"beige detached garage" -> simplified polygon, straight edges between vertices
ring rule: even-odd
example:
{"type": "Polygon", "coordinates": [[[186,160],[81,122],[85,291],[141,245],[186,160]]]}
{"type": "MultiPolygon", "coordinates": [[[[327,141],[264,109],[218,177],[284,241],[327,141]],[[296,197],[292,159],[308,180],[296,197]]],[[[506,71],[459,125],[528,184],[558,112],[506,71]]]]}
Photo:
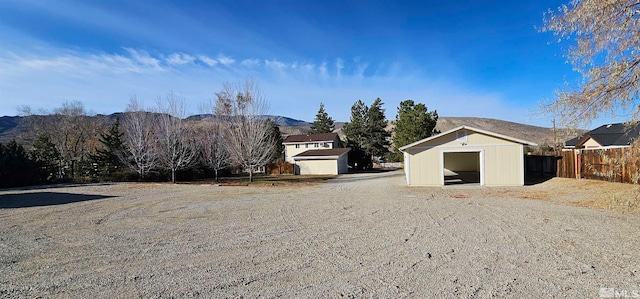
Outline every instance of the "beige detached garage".
{"type": "Polygon", "coordinates": [[[296,174],[300,174],[304,175],[311,174],[330,174],[335,175],[345,173],[348,171],[348,156],[347,154],[351,148],[332,148],[334,149],[313,150],[309,150],[292,157],[294,161],[296,174]]]}
{"type": "Polygon", "coordinates": [[[407,184],[413,186],[440,186],[458,184],[471,184],[491,186],[519,186],[524,185],[524,145],[536,146],[535,143],[467,126],[462,126],[399,148],[404,154],[404,165],[407,184]]]}

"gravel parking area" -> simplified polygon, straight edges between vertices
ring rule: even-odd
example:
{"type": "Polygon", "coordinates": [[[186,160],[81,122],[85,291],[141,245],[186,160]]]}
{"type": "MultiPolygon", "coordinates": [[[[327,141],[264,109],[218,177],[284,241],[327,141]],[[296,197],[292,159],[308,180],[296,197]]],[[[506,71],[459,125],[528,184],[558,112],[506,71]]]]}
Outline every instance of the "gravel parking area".
{"type": "Polygon", "coordinates": [[[209,185],[132,184],[96,185],[0,191],[0,298],[70,297],[79,298],[299,297],[463,297],[544,297],[597,298],[601,287],[640,291],[640,214],[563,205],[554,200],[554,193],[543,195],[545,185],[513,188],[412,188],[405,186],[402,171],[343,175],[326,183],[308,186],[242,187],[220,187],[209,185]]]}

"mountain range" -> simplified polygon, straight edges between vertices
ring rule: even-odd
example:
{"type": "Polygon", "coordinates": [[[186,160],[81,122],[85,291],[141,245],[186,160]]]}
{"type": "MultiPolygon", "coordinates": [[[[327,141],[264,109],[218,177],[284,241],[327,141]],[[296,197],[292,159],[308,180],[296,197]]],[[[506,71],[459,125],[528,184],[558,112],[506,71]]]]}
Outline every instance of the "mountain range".
{"type": "MultiPolygon", "coordinates": [[[[553,129],[512,122],[496,119],[468,117],[439,117],[437,124],[436,129],[443,132],[459,126],[465,125],[533,142],[541,146],[553,144],[554,136],[553,129]]],[[[31,131],[29,118],[37,116],[4,116],[0,118],[0,143],[4,144],[14,139],[20,142],[27,143],[31,140],[25,140],[28,132],[31,131]]],[[[312,123],[283,116],[269,115],[264,115],[265,119],[269,118],[280,127],[281,132],[286,135],[297,134],[304,134],[308,132],[312,123]]],[[[99,114],[91,117],[97,122],[105,124],[105,126],[110,123],[116,118],[122,115],[122,113],[115,113],[108,115],[103,115],[99,114]]],[[[556,137],[560,143],[578,135],[565,130],[558,130],[556,137]]],[[[210,115],[192,115],[185,119],[190,122],[197,122],[204,118],[213,117],[210,115]]],[[[336,130],[343,138],[342,127],[345,122],[336,122],[336,130]]],[[[390,120],[388,129],[393,129],[393,122],[390,120]]]]}

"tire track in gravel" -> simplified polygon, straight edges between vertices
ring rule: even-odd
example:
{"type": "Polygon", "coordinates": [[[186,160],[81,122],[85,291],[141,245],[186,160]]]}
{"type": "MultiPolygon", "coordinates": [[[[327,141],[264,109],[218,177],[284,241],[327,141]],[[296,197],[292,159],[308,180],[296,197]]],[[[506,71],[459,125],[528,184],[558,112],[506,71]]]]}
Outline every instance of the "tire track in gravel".
{"type": "MultiPolygon", "coordinates": [[[[395,294],[407,296],[409,294],[404,294],[399,289],[397,284],[392,282],[393,275],[389,275],[381,276],[380,273],[387,273],[382,268],[386,267],[391,263],[393,264],[396,257],[407,253],[411,249],[407,242],[414,240],[422,235],[424,225],[422,224],[423,220],[414,213],[402,213],[403,217],[412,219],[412,228],[408,236],[404,234],[398,234],[393,239],[388,242],[383,242],[382,248],[378,243],[367,241],[366,243],[362,237],[350,238],[350,242],[355,240],[358,244],[348,244],[347,248],[367,248],[367,258],[368,262],[361,258],[348,256],[345,252],[343,256],[351,261],[351,265],[361,267],[365,272],[364,277],[368,277],[372,284],[379,286],[382,285],[395,294]],[[403,243],[400,247],[397,246],[398,243],[403,243]],[[357,261],[362,259],[362,263],[357,261]]],[[[346,215],[350,219],[355,219],[355,221],[349,221],[349,223],[359,227],[368,229],[366,235],[370,238],[372,234],[384,231],[386,224],[375,220],[368,214],[358,213],[356,209],[350,208],[346,210],[342,207],[344,203],[338,201],[333,197],[328,201],[330,206],[336,215],[346,215]]],[[[394,208],[380,213],[374,213],[378,216],[382,216],[386,214],[399,214],[395,206],[389,206],[385,209],[394,208]]],[[[379,238],[374,238],[377,240],[384,239],[384,235],[379,238]]]]}
{"type": "MultiPolygon", "coordinates": [[[[345,272],[349,272],[361,266],[346,256],[338,254],[324,242],[319,237],[318,233],[312,234],[310,227],[306,224],[308,220],[303,221],[300,216],[296,213],[292,207],[288,205],[284,205],[281,210],[281,216],[284,222],[296,235],[299,242],[300,242],[316,256],[318,262],[339,271],[345,272]],[[304,231],[308,234],[303,234],[304,231]]],[[[364,293],[375,290],[370,283],[366,282],[361,277],[357,283],[362,285],[356,287],[360,288],[364,293]]]]}
{"type": "MultiPolygon", "coordinates": [[[[553,248],[557,250],[560,245],[566,242],[568,236],[551,234],[541,235],[538,230],[532,228],[533,226],[529,223],[523,220],[522,217],[514,217],[509,213],[500,207],[477,203],[478,206],[488,213],[496,217],[489,217],[501,228],[507,227],[509,230],[508,236],[517,236],[525,242],[527,243],[529,248],[535,251],[537,248],[543,246],[536,246],[536,244],[544,244],[549,248],[553,248]],[[533,242],[525,236],[532,236],[535,238],[535,242],[533,242]],[[510,220],[503,220],[498,221],[497,219],[504,219],[507,218],[510,220]],[[513,225],[517,223],[517,227],[513,225]]],[[[557,252],[553,253],[558,257],[572,261],[576,265],[583,265],[586,263],[581,259],[576,258],[573,254],[563,254],[559,256],[557,252]]],[[[514,239],[510,238],[513,243],[509,244],[515,244],[514,239]]],[[[594,253],[588,252],[592,255],[594,253]]]]}
{"type": "MultiPolygon", "coordinates": [[[[502,230],[507,238],[504,244],[512,244],[511,248],[515,251],[514,256],[528,257],[528,259],[520,261],[509,259],[502,259],[500,265],[504,268],[504,263],[508,263],[515,267],[521,267],[526,266],[537,267],[545,262],[544,268],[552,267],[557,277],[561,278],[560,282],[551,283],[549,287],[553,287],[565,291],[570,291],[578,284],[588,285],[590,281],[601,281],[600,265],[601,257],[598,257],[591,247],[581,246],[577,249],[575,242],[585,243],[585,239],[573,240],[577,235],[564,233],[560,231],[556,234],[552,233],[542,234],[540,229],[535,229],[534,225],[522,217],[516,217],[506,209],[493,203],[476,203],[476,206],[482,209],[482,211],[494,217],[486,217],[502,230]],[[579,251],[579,257],[575,254],[579,251]]],[[[505,199],[510,200],[521,201],[521,199],[505,199]]],[[[580,236],[586,236],[581,231],[580,236]]]]}
{"type": "MultiPolygon", "coordinates": [[[[391,269],[394,275],[388,275],[392,280],[395,274],[402,274],[410,272],[421,274],[427,274],[428,268],[421,271],[415,270],[417,264],[431,259],[433,250],[428,250],[420,256],[420,259],[412,263],[408,263],[400,258],[412,256],[415,251],[420,249],[428,237],[426,233],[428,227],[431,234],[438,230],[444,235],[449,235],[459,242],[463,240],[437,220],[433,213],[424,207],[415,207],[411,209],[406,209],[404,203],[396,199],[384,198],[381,209],[386,214],[400,215],[404,219],[411,219],[407,222],[412,224],[407,233],[398,234],[392,242],[387,242],[383,248],[378,248],[372,253],[375,255],[374,266],[367,268],[367,277],[379,276],[379,273],[385,273],[390,272],[389,265],[406,264],[401,270],[391,269]],[[436,230],[430,228],[437,228],[436,230]]],[[[402,174],[396,174],[392,173],[369,180],[353,180],[353,182],[345,183],[340,182],[337,186],[329,186],[325,188],[334,191],[356,191],[360,195],[369,198],[375,198],[382,194],[404,195],[400,199],[415,200],[427,200],[435,198],[435,196],[424,196],[408,195],[404,185],[388,185],[390,176],[402,177],[402,174]]],[[[380,227],[384,231],[386,224],[378,222],[380,217],[394,219],[386,215],[376,214],[376,219],[368,214],[359,213],[354,209],[344,210],[345,201],[337,200],[338,196],[332,196],[329,200],[332,209],[338,213],[347,213],[352,217],[360,220],[359,227],[380,227]]],[[[400,291],[398,285],[387,278],[380,278],[378,282],[383,284],[390,290],[400,291]]],[[[446,251],[443,256],[451,253],[446,251]]],[[[401,228],[403,232],[408,230],[401,228]]]]}

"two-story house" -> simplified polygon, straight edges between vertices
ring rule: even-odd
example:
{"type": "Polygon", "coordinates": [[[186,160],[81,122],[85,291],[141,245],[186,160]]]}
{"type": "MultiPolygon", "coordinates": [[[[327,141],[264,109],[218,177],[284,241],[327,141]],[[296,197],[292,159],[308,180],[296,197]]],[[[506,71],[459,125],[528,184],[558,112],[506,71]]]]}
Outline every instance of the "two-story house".
{"type": "Polygon", "coordinates": [[[350,149],[344,147],[337,133],[323,133],[321,134],[291,135],[286,138],[283,143],[285,147],[285,160],[290,163],[294,164],[296,174],[338,174],[348,172],[348,159],[347,154],[350,149]]]}

